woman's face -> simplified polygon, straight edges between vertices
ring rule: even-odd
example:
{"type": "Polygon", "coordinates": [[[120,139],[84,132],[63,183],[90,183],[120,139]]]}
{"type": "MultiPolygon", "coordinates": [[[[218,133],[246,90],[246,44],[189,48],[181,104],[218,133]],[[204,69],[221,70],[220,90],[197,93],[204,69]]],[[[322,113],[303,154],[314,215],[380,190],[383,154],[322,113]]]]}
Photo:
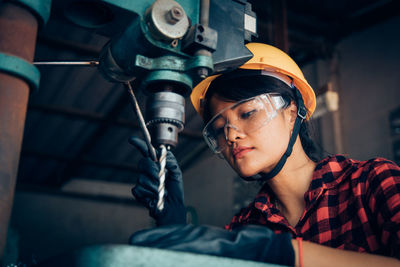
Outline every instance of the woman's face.
{"type": "MultiPolygon", "coordinates": [[[[278,110],[278,115],[265,125],[252,132],[247,133],[241,129],[236,130],[228,126],[226,133],[227,145],[221,153],[235,171],[240,175],[244,177],[248,177],[259,173],[270,172],[280,159],[287,148],[296,115],[297,107],[292,103],[288,108],[284,109],[278,110]]],[[[220,111],[234,104],[220,99],[220,98],[213,96],[210,101],[211,114],[214,115],[220,111]]],[[[234,113],[226,112],[226,119],[234,125],[234,113]]]]}

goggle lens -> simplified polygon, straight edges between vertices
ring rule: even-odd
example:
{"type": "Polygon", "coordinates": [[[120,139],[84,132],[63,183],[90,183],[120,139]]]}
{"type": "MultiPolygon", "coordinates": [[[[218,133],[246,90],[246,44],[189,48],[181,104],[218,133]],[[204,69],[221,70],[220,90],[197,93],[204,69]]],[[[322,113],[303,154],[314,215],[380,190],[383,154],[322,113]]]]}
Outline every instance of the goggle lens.
{"type": "Polygon", "coordinates": [[[243,133],[248,134],[257,130],[265,125],[276,116],[278,110],[285,106],[285,100],[278,94],[268,93],[240,101],[222,110],[208,122],[203,131],[203,135],[207,143],[213,151],[215,153],[220,153],[227,145],[227,140],[230,131],[234,130],[243,133]]]}

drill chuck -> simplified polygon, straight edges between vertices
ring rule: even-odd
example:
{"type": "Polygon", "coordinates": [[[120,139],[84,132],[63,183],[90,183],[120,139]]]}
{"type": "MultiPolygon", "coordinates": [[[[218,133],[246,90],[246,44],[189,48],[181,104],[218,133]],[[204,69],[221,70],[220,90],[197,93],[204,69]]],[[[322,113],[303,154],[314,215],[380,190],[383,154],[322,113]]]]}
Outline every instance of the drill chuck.
{"type": "Polygon", "coordinates": [[[155,147],[159,147],[161,145],[168,145],[176,148],[178,141],[178,133],[183,130],[184,126],[185,99],[182,95],[172,92],[157,92],[150,95],[147,100],[146,111],[146,116],[147,126],[151,134],[152,142],[155,147]]]}

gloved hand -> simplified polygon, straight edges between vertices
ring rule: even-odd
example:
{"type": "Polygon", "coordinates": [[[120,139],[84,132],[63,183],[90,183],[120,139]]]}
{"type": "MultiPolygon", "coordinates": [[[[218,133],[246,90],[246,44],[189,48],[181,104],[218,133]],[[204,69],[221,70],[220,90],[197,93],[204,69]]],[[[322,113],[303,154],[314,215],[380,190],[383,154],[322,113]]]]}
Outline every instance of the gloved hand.
{"type": "Polygon", "coordinates": [[[135,233],[131,236],[130,243],[133,245],[151,247],[203,254],[205,254],[271,263],[285,265],[294,266],[295,261],[295,257],[290,234],[275,234],[268,228],[264,226],[250,225],[239,227],[232,231],[229,231],[214,227],[206,226],[180,225],[169,225],[166,226],[139,231],[135,233]]]}
{"type": "Polygon", "coordinates": [[[164,208],[161,213],[157,208],[159,177],[158,175],[160,168],[159,162],[152,161],[149,154],[147,144],[139,138],[135,137],[131,137],[129,142],[137,148],[142,153],[143,157],[139,163],[139,169],[141,172],[136,185],[132,190],[132,193],[138,202],[139,202],[148,208],[150,216],[154,218],[158,226],[172,224],[186,224],[186,209],[184,203],[184,198],[182,174],[177,162],[172,152],[168,151],[166,159],[166,171],[164,203],[164,208]]]}

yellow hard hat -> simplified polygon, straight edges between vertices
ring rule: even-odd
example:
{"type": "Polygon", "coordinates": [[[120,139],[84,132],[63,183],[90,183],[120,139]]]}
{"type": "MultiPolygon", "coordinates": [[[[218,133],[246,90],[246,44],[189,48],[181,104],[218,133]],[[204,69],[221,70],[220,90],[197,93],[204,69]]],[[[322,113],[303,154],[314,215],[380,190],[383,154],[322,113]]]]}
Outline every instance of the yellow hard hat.
{"type": "MultiPolygon", "coordinates": [[[[241,69],[260,70],[267,70],[270,72],[274,72],[286,75],[292,79],[293,84],[300,92],[303,98],[305,106],[308,112],[306,119],[310,118],[314,111],[316,106],[316,98],[313,90],[304,77],[303,73],[295,62],[286,53],[275,47],[266,44],[258,43],[249,43],[245,46],[254,54],[252,58],[239,68],[241,69]]],[[[203,114],[202,106],[201,103],[204,98],[209,87],[213,80],[222,74],[219,74],[208,77],[202,81],[192,90],[191,97],[192,104],[197,112],[201,115],[203,114]]]]}

